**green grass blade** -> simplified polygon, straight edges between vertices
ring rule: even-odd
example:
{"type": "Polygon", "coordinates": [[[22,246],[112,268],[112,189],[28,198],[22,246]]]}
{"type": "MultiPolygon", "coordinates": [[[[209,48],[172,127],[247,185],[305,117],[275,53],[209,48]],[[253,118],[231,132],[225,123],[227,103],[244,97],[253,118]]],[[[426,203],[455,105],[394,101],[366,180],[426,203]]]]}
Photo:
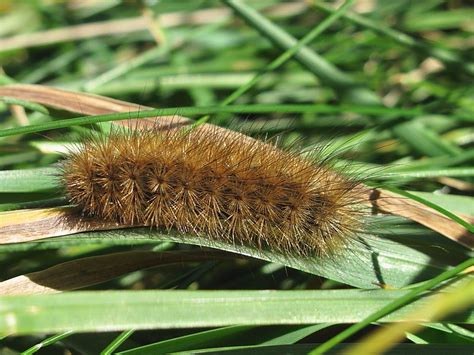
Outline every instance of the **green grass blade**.
{"type": "Polygon", "coordinates": [[[328,327],[333,324],[318,324],[300,328],[285,334],[264,342],[258,345],[265,346],[286,345],[293,344],[303,339],[308,336],[328,327]]]}
{"type": "MultiPolygon", "coordinates": [[[[355,13],[345,12],[342,16],[345,18],[358,25],[371,30],[377,33],[387,37],[399,44],[418,50],[425,54],[426,56],[430,56],[440,60],[447,64],[460,68],[469,74],[474,75],[474,63],[466,63],[464,59],[455,51],[445,48],[438,48],[417,40],[407,34],[389,27],[382,23],[374,21],[368,18],[355,13]]],[[[313,1],[313,6],[326,12],[327,13],[334,14],[337,10],[319,1],[313,1]]]]}
{"type": "Polygon", "coordinates": [[[438,156],[447,154],[453,156],[455,156],[463,151],[459,148],[442,139],[437,133],[426,127],[417,121],[409,121],[398,125],[393,128],[393,132],[405,142],[413,147],[417,151],[422,154],[430,156],[438,156]]]}
{"type": "Polygon", "coordinates": [[[361,321],[353,325],[322,344],[312,351],[311,354],[323,354],[352,335],[363,329],[371,323],[378,321],[383,317],[397,311],[401,307],[409,305],[420,294],[437,286],[443,282],[455,276],[470,267],[474,266],[474,257],[460,264],[454,268],[443,273],[424,283],[420,286],[400,297],[396,299],[392,302],[373,313],[361,321]]]}
{"type": "Polygon", "coordinates": [[[136,331],[134,330],[128,330],[124,331],[109,344],[101,353],[101,355],[109,355],[114,354],[112,353],[136,331]]]}
{"type": "Polygon", "coordinates": [[[414,171],[405,170],[397,172],[390,172],[383,173],[382,178],[403,178],[407,177],[422,178],[429,178],[449,176],[454,177],[469,177],[474,176],[474,168],[468,167],[464,167],[460,168],[435,169],[417,170],[412,170],[414,171]]]}
{"type": "Polygon", "coordinates": [[[19,192],[24,193],[29,192],[55,190],[60,187],[58,168],[48,167],[46,168],[39,168],[16,170],[8,170],[0,171],[0,193],[6,193],[19,192]]]}
{"type": "Polygon", "coordinates": [[[243,344],[249,343],[259,347],[293,344],[302,339],[322,329],[327,328],[331,324],[318,324],[307,326],[281,326],[265,327],[243,326],[233,326],[215,329],[196,333],[159,342],[123,351],[119,353],[125,355],[140,354],[166,354],[220,346],[234,343],[243,344]]]}
{"type": "Polygon", "coordinates": [[[398,288],[428,279],[466,259],[471,255],[467,249],[439,235],[424,232],[421,228],[403,228],[400,219],[394,219],[392,223],[378,221],[379,229],[386,234],[373,230],[381,236],[369,235],[360,237],[344,249],[337,251],[331,258],[303,257],[276,254],[269,251],[214,241],[204,237],[171,233],[166,234],[147,228],[138,228],[99,232],[90,232],[46,240],[42,242],[0,245],[0,251],[4,252],[44,250],[53,248],[91,245],[133,245],[154,244],[164,241],[182,243],[215,248],[272,262],[357,287],[367,289],[376,288],[383,284],[398,288]],[[398,228],[397,232],[386,233],[392,229],[395,224],[398,228]],[[444,251],[450,249],[450,254],[444,251]]]}
{"type": "Polygon", "coordinates": [[[128,350],[123,351],[117,354],[124,355],[130,355],[137,354],[141,355],[166,354],[172,353],[184,350],[198,349],[204,347],[209,347],[214,342],[219,341],[223,341],[239,333],[245,332],[255,327],[248,326],[229,326],[231,327],[226,327],[197,333],[159,342],[128,350]]]}
{"type": "Polygon", "coordinates": [[[48,109],[42,105],[41,105],[37,103],[19,99],[12,97],[4,96],[0,96],[0,102],[3,102],[10,105],[16,105],[35,111],[48,115],[49,113],[48,109]]]}
{"type": "MultiPolygon", "coordinates": [[[[352,78],[343,72],[319,55],[307,47],[303,47],[294,56],[299,62],[329,86],[338,91],[348,102],[371,105],[379,105],[380,101],[376,94],[364,87],[360,83],[356,83],[352,78]]],[[[225,0],[224,3],[231,7],[240,16],[253,27],[283,50],[287,50],[296,45],[298,40],[274,24],[255,10],[239,0],[225,0]]]]}
{"type": "Polygon", "coordinates": [[[82,85],[85,91],[91,91],[111,81],[120,77],[133,70],[150,62],[164,57],[169,54],[173,48],[178,48],[194,38],[206,35],[207,32],[214,30],[222,25],[220,22],[216,24],[209,25],[196,31],[189,31],[186,35],[181,38],[176,40],[172,46],[166,43],[162,44],[159,46],[146,51],[138,56],[130,60],[115,67],[82,85]]]}
{"type": "Polygon", "coordinates": [[[474,197],[459,195],[454,195],[434,193],[423,192],[415,191],[406,191],[416,196],[420,197],[445,209],[452,212],[464,214],[470,216],[474,216],[474,197]]]}
{"type": "Polygon", "coordinates": [[[60,334],[57,334],[52,336],[33,346],[22,352],[22,355],[30,355],[35,353],[47,346],[54,344],[59,341],[73,334],[73,332],[71,331],[67,331],[60,334]]]}
{"type": "Polygon", "coordinates": [[[281,105],[267,104],[257,104],[253,105],[212,106],[200,107],[182,107],[166,108],[143,111],[138,111],[72,118],[21,127],[0,130],[0,137],[39,132],[54,129],[64,128],[73,126],[120,120],[127,120],[163,116],[168,116],[177,115],[188,116],[221,113],[324,113],[351,112],[370,115],[393,114],[410,117],[422,114],[418,109],[390,109],[383,107],[362,106],[350,105],[343,106],[323,105],[318,104],[312,105],[303,105],[285,104],[281,105]]]}
{"type": "MultiPolygon", "coordinates": [[[[239,324],[244,325],[310,324],[321,323],[358,323],[370,316],[374,309],[384,309],[376,313],[376,319],[382,322],[401,321],[416,308],[430,304],[434,295],[423,297],[400,309],[393,311],[394,299],[397,305],[412,299],[414,292],[402,290],[393,291],[379,290],[350,290],[311,291],[180,291],[108,291],[76,292],[51,295],[17,296],[0,296],[0,334],[24,334],[56,332],[71,330],[79,332],[94,331],[106,331],[133,329],[155,329],[199,327],[219,327],[239,324]]],[[[457,274],[460,266],[444,274],[415,291],[426,290],[444,280],[457,274]]],[[[467,310],[463,313],[451,316],[448,320],[461,323],[474,321],[474,310],[467,310]]],[[[465,266],[473,265],[474,259],[460,265],[465,266]]]]}
{"type": "MultiPolygon", "coordinates": [[[[272,355],[289,354],[308,354],[317,344],[300,344],[262,347],[250,346],[229,347],[206,349],[193,351],[193,354],[204,354],[245,355],[257,355],[268,354],[272,355]]],[[[455,344],[443,343],[422,345],[401,343],[396,345],[389,354],[418,355],[434,355],[457,354],[469,354],[472,349],[472,345],[468,344],[455,344]]],[[[333,348],[333,354],[342,354],[351,347],[351,344],[339,344],[333,348]]],[[[186,355],[189,353],[183,352],[179,352],[172,355],[186,355]]]]}
{"type": "Polygon", "coordinates": [[[471,22],[474,15],[474,9],[470,8],[461,8],[459,9],[444,11],[432,11],[425,13],[418,13],[407,16],[404,22],[405,27],[410,31],[423,31],[455,28],[462,25],[462,24],[471,22]]]}
{"type": "Polygon", "coordinates": [[[227,105],[233,102],[257,83],[258,83],[265,74],[275,70],[285,63],[298,53],[305,45],[310,43],[322,33],[347,11],[355,0],[348,0],[326,19],[319,24],[293,46],[288,49],[269,64],[259,73],[250,80],[246,84],[242,85],[222,102],[222,105],[227,105]]]}

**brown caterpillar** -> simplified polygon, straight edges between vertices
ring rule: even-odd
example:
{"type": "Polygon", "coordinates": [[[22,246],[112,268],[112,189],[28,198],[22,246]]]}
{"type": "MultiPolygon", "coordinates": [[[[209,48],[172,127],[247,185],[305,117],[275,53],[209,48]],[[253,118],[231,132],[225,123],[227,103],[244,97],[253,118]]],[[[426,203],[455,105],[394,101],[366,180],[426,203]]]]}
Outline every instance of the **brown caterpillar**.
{"type": "Polygon", "coordinates": [[[63,180],[69,200],[78,206],[84,214],[129,225],[142,225],[177,230],[181,233],[192,233],[232,243],[270,249],[281,253],[303,255],[327,255],[350,239],[362,224],[358,181],[338,174],[332,169],[330,160],[311,161],[302,157],[298,152],[280,149],[274,144],[256,140],[207,124],[188,131],[175,129],[164,131],[157,128],[142,130],[114,130],[107,136],[88,138],[79,150],[71,153],[63,165],[63,180]]]}

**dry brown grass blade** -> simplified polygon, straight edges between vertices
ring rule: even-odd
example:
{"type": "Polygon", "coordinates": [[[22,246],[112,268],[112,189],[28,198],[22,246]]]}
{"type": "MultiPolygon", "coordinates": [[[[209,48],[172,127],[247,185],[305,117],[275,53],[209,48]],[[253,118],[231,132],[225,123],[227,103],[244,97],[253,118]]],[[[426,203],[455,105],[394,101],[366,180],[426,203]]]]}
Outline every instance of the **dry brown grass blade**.
{"type": "Polygon", "coordinates": [[[1,51],[24,49],[30,47],[34,47],[68,41],[74,41],[89,38],[95,38],[100,36],[113,35],[117,35],[121,34],[147,30],[147,25],[144,17],[135,17],[123,19],[91,23],[59,28],[40,32],[20,34],[10,37],[0,39],[0,45],[1,51]]]}
{"type": "MultiPolygon", "coordinates": [[[[418,202],[391,192],[386,190],[379,189],[372,190],[368,198],[376,211],[379,212],[397,215],[407,218],[423,225],[469,248],[474,249],[474,235],[459,224],[446,216],[433,209],[418,202]]],[[[462,218],[470,223],[474,222],[474,218],[457,214],[462,218]]]]}
{"type": "MultiPolygon", "coordinates": [[[[82,217],[71,207],[24,210],[1,213],[0,222],[0,244],[16,243],[32,241],[53,237],[68,235],[81,232],[116,229],[128,227],[115,223],[82,217]]],[[[402,216],[417,222],[469,248],[474,249],[474,235],[454,221],[434,210],[417,202],[384,190],[371,190],[366,199],[367,203],[373,205],[377,212],[392,214],[402,216]]],[[[470,217],[462,216],[465,220],[472,221],[470,217]]]]}
{"type": "Polygon", "coordinates": [[[0,224],[0,244],[18,243],[32,241],[52,237],[68,235],[85,231],[100,230],[107,230],[127,227],[116,223],[103,221],[82,217],[71,207],[61,207],[57,208],[35,209],[6,212],[1,213],[0,224]]]}
{"type": "Polygon", "coordinates": [[[0,86],[0,96],[7,96],[34,102],[55,108],[85,115],[97,115],[131,111],[146,110],[152,108],[105,97],[91,94],[68,91],[42,85],[26,84],[9,84],[11,85],[0,86]]]}
{"type": "Polygon", "coordinates": [[[466,181],[455,178],[447,177],[441,177],[437,179],[440,183],[464,192],[468,193],[472,193],[474,190],[474,184],[466,181]]]}
{"type": "MultiPolygon", "coordinates": [[[[60,89],[41,85],[27,84],[10,84],[12,85],[0,86],[0,96],[6,96],[33,102],[57,109],[77,113],[81,115],[98,115],[125,112],[141,111],[154,109],[150,107],[127,102],[107,97],[85,93],[75,92],[60,89]]],[[[178,123],[189,123],[190,119],[180,116],[175,115],[173,116],[160,116],[158,120],[175,124],[178,123]]],[[[136,121],[137,127],[149,123],[154,123],[156,119],[142,119],[136,121]]],[[[123,121],[114,121],[115,124],[127,125],[130,123],[127,119],[123,121]]]]}
{"type": "MultiPolygon", "coordinates": [[[[0,39],[0,52],[11,50],[48,45],[68,41],[77,41],[83,39],[122,34],[149,30],[149,23],[145,17],[137,17],[89,23],[37,32],[31,33],[27,33],[0,39]]],[[[163,14],[156,19],[162,27],[168,28],[185,25],[202,25],[220,22],[226,18],[230,18],[232,12],[227,8],[210,8],[191,12],[176,12],[163,14]]],[[[266,12],[269,15],[284,17],[288,17],[302,12],[306,10],[308,6],[305,2],[288,2],[275,5],[269,8],[266,12]]]]}
{"type": "Polygon", "coordinates": [[[131,272],[147,268],[165,265],[181,263],[200,262],[206,260],[227,257],[231,254],[206,250],[198,251],[164,252],[140,251],[122,252],[83,258],[59,264],[46,269],[12,278],[0,283],[0,295],[43,294],[74,290],[102,283],[131,272]]]}
{"type": "MultiPolygon", "coordinates": [[[[0,243],[15,243],[75,233],[82,231],[111,229],[125,227],[108,222],[101,222],[74,217],[70,210],[54,209],[43,210],[10,212],[10,215],[2,220],[17,220],[17,223],[0,224],[0,243]],[[38,214],[33,220],[21,213],[34,213],[38,214]]],[[[38,85],[15,84],[0,87],[0,96],[9,96],[38,103],[55,108],[88,115],[103,114],[151,109],[152,108],[96,95],[74,92],[38,85]]],[[[474,236],[456,222],[434,210],[420,203],[384,190],[372,190],[368,188],[363,188],[363,195],[366,202],[374,207],[375,211],[402,216],[417,222],[469,248],[474,248],[474,236]]],[[[190,119],[180,116],[160,116],[157,120],[163,125],[181,123],[188,124],[190,119]]],[[[156,124],[153,119],[146,122],[139,120],[140,125],[133,123],[138,128],[143,125],[156,124]]],[[[223,128],[218,130],[224,134],[240,134],[223,128]]],[[[123,125],[129,125],[131,121],[126,120],[117,122],[123,125]]],[[[199,129],[206,129],[211,125],[203,124],[199,129]]],[[[247,137],[241,134],[242,138],[247,137]]]]}

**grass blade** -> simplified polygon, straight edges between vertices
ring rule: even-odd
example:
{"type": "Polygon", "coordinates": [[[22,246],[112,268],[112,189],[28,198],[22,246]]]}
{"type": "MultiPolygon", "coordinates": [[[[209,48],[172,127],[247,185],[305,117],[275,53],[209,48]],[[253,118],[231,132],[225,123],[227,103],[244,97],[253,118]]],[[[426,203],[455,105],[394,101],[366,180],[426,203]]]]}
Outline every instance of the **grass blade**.
{"type": "Polygon", "coordinates": [[[437,286],[444,281],[455,276],[474,265],[474,257],[460,264],[456,267],[441,274],[402,296],[368,316],[358,323],[353,325],[327,341],[319,346],[311,352],[312,355],[323,354],[352,335],[361,330],[371,323],[378,321],[383,317],[394,312],[413,301],[418,295],[437,286]]]}
{"type": "Polygon", "coordinates": [[[22,355],[28,355],[33,354],[37,352],[47,346],[54,344],[59,341],[73,334],[73,332],[71,331],[67,331],[60,334],[57,334],[52,336],[33,346],[22,352],[22,355]]]}
{"type": "MultiPolygon", "coordinates": [[[[413,291],[359,290],[303,291],[187,291],[176,290],[172,291],[113,291],[77,292],[48,295],[18,296],[0,296],[0,334],[24,334],[56,332],[71,330],[79,332],[124,330],[131,329],[156,329],[198,327],[219,327],[239,324],[244,325],[310,324],[321,323],[358,323],[367,318],[376,308],[385,310],[376,314],[378,319],[383,322],[402,321],[414,308],[430,304],[435,296],[431,295],[419,299],[403,308],[388,314],[387,310],[393,310],[392,303],[394,299],[399,306],[399,299],[411,299],[413,291]]],[[[472,322],[474,318],[474,311],[469,310],[461,314],[449,317],[448,321],[461,322],[472,322]]],[[[448,276],[454,276],[460,269],[456,268],[448,274],[443,274],[443,280],[448,276]]],[[[422,315],[417,321],[427,321],[422,315]]],[[[471,260],[462,265],[473,265],[471,260]]],[[[436,285],[441,278],[435,278],[436,285]]]]}
{"type": "Polygon", "coordinates": [[[107,346],[101,353],[101,355],[109,355],[114,354],[112,353],[136,331],[134,330],[128,330],[124,331],[107,346]]]}
{"type": "MultiPolygon", "coordinates": [[[[379,105],[380,101],[376,94],[365,88],[361,84],[356,82],[349,76],[341,71],[322,57],[307,47],[303,47],[295,54],[295,58],[304,66],[329,86],[336,90],[346,101],[354,103],[372,105],[379,105]]],[[[287,50],[298,44],[296,39],[253,9],[244,3],[238,0],[225,0],[224,2],[253,27],[283,50],[287,50]]]]}
{"type": "Polygon", "coordinates": [[[267,73],[277,69],[298,53],[305,45],[310,43],[329,27],[333,23],[345,13],[352,5],[354,1],[352,0],[348,0],[342,5],[332,14],[313,29],[293,46],[288,49],[269,64],[259,73],[250,80],[246,84],[242,85],[222,102],[222,105],[227,105],[233,102],[257,83],[258,83],[263,76],[267,73]]]}

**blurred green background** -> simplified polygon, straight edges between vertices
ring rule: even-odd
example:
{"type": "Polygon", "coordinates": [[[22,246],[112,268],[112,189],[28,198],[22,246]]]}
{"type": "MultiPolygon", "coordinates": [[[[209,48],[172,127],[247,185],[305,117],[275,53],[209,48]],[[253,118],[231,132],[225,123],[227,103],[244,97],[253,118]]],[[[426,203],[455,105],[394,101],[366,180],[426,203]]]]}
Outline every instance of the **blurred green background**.
{"type": "MultiPolygon", "coordinates": [[[[474,216],[474,25],[474,8],[469,0],[410,0],[302,1],[190,1],[42,0],[22,1],[0,1],[0,84],[38,84],[102,95],[157,108],[200,106],[274,104],[273,113],[213,114],[206,118],[209,122],[260,137],[279,136],[283,145],[296,144],[306,151],[319,144],[333,144],[339,151],[339,164],[350,171],[370,175],[367,184],[401,188],[452,212],[474,216]],[[320,108],[319,112],[301,109],[298,113],[284,113],[281,104],[305,104],[320,108]],[[303,39],[307,47],[298,51],[296,41],[303,39]]],[[[62,333],[38,354],[95,354],[118,346],[140,353],[159,353],[230,346],[248,346],[247,350],[304,353],[345,329],[350,322],[340,314],[351,314],[344,299],[318,311],[326,321],[283,325],[220,328],[203,334],[221,323],[210,319],[206,326],[133,331],[137,325],[133,322],[121,328],[125,333],[107,332],[114,309],[112,305],[92,320],[81,319],[84,309],[65,306],[57,321],[75,333],[62,333]],[[77,317],[77,327],[67,320],[77,317]],[[148,350],[138,348],[151,344],[148,350]],[[274,345],[273,349],[259,347],[274,345]]],[[[287,261],[270,254],[263,261],[251,258],[172,265],[137,271],[86,289],[98,291],[109,297],[106,290],[173,289],[204,290],[302,290],[353,289],[366,295],[364,306],[370,312],[382,307],[380,293],[369,254],[359,260],[351,253],[344,262],[323,266],[312,260],[287,261]]],[[[473,256],[471,251],[406,219],[374,216],[374,238],[366,239],[380,259],[381,272],[387,285],[397,289],[426,280],[473,256]]],[[[141,230],[104,233],[14,245],[0,245],[0,279],[5,280],[73,260],[134,250],[184,252],[205,250],[188,244],[208,245],[204,241],[190,237],[180,244],[175,237],[141,230]]],[[[43,190],[33,168],[48,167],[60,160],[65,149],[88,131],[107,128],[103,125],[87,125],[0,138],[0,170],[15,170],[15,177],[30,187],[28,192],[16,190],[10,177],[0,174],[0,210],[9,211],[66,204],[59,189],[43,190]]],[[[429,323],[419,334],[406,334],[404,353],[421,352],[415,344],[429,344],[425,351],[472,351],[472,325],[457,325],[453,322],[429,323]]],[[[0,98],[0,130],[50,122],[73,115],[69,113],[12,106],[10,101],[0,98]]],[[[23,326],[22,335],[0,338],[0,353],[11,354],[22,351],[57,333],[39,320],[35,327],[23,326]]],[[[4,334],[7,314],[30,304],[28,298],[18,299],[18,309],[0,297],[0,334],[4,334]]],[[[153,306],[143,309],[129,308],[145,321],[151,319],[150,328],[160,328],[153,306]]],[[[219,249],[230,250],[259,257],[257,252],[218,245],[219,249]]],[[[374,325],[349,340],[355,342],[378,325],[374,325]]],[[[233,315],[223,313],[216,315],[232,323],[233,315]]],[[[119,296],[110,294],[111,305],[121,300],[119,296]]],[[[68,304],[64,298],[56,298],[59,305],[68,304]]],[[[152,294],[152,299],[160,300],[161,294],[152,294]]]]}

